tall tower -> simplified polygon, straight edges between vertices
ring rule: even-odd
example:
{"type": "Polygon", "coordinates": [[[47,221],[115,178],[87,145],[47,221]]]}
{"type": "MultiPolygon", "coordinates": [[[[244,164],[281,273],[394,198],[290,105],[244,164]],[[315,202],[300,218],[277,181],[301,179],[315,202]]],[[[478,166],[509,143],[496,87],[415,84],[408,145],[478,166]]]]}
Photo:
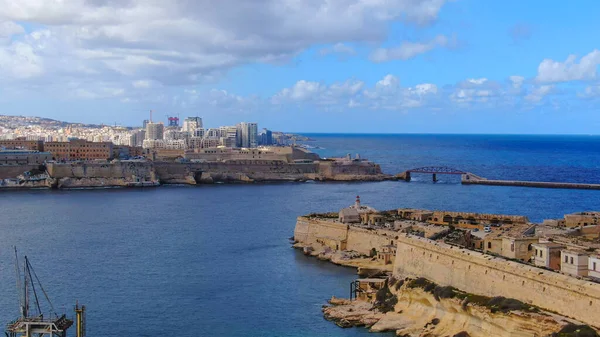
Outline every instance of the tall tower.
{"type": "Polygon", "coordinates": [[[146,127],[146,132],[145,139],[148,140],[162,140],[164,137],[164,127],[163,123],[148,123],[146,127]]]}
{"type": "Polygon", "coordinates": [[[253,148],[257,147],[258,143],[258,128],[257,123],[242,122],[237,125],[238,133],[238,145],[245,148],[253,148]]]}
{"type": "Polygon", "coordinates": [[[181,131],[192,133],[197,129],[199,129],[203,128],[203,124],[202,119],[201,117],[189,117],[184,120],[183,125],[183,130],[181,131]]]}

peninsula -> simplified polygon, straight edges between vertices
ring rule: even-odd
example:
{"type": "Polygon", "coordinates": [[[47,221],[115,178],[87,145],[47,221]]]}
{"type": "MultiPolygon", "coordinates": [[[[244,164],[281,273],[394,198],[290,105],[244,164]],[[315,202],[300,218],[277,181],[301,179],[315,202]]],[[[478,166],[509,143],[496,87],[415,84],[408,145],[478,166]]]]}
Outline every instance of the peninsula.
{"type": "Polygon", "coordinates": [[[346,299],[332,298],[323,309],[325,317],[343,327],[366,326],[373,331],[395,331],[398,336],[596,336],[600,323],[597,313],[600,308],[600,256],[596,253],[600,246],[600,212],[585,212],[565,215],[564,219],[548,220],[541,224],[533,224],[525,216],[403,209],[379,211],[362,204],[358,196],[355,204],[336,212],[302,216],[297,219],[294,234],[294,247],[302,249],[305,254],[343,265],[357,267],[360,277],[349,286],[350,297],[346,299]]]}
{"type": "Polygon", "coordinates": [[[380,166],[365,159],[346,157],[324,159],[300,146],[286,146],[261,147],[249,149],[241,148],[211,148],[185,153],[183,157],[172,160],[153,160],[149,159],[72,161],[64,162],[54,161],[35,151],[25,151],[21,150],[5,151],[5,165],[0,165],[0,188],[90,188],[113,187],[137,187],[156,186],[164,184],[183,184],[192,185],[222,182],[307,181],[374,181],[391,180],[395,177],[382,173],[380,166]]]}

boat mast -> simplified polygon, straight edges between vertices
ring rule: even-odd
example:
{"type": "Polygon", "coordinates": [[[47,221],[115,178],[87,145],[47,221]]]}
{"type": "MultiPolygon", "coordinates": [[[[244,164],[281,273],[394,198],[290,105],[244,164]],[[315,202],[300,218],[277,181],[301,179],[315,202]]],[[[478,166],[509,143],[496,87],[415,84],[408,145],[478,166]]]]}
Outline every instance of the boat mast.
{"type": "Polygon", "coordinates": [[[23,286],[24,292],[24,302],[22,316],[24,318],[28,317],[29,313],[29,297],[28,288],[27,267],[27,257],[25,257],[24,270],[24,288],[23,286]]]}
{"type": "Polygon", "coordinates": [[[19,305],[20,313],[24,318],[24,301],[21,284],[20,268],[19,266],[18,255],[16,246],[14,247],[15,257],[15,265],[16,281],[17,291],[19,299],[19,305]]]}

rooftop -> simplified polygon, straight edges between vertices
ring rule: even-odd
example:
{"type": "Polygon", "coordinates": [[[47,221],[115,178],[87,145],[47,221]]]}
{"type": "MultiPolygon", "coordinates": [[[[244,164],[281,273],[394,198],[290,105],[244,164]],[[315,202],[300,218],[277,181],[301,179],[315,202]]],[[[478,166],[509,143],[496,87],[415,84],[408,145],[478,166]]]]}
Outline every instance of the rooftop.
{"type": "Polygon", "coordinates": [[[537,243],[533,243],[532,246],[536,246],[546,248],[563,248],[566,246],[560,243],[550,242],[539,242],[537,243]]]}

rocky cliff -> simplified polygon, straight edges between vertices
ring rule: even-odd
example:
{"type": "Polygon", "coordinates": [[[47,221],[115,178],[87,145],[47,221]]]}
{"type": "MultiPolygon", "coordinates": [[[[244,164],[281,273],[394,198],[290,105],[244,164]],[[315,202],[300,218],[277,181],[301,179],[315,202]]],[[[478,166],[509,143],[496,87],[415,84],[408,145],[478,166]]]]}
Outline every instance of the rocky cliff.
{"type": "Polygon", "coordinates": [[[29,169],[29,167],[15,168],[4,170],[7,175],[12,175],[0,187],[26,188],[35,187],[70,188],[86,188],[155,186],[161,184],[208,184],[220,182],[230,183],[234,182],[247,183],[269,181],[305,181],[309,180],[324,181],[379,181],[393,179],[388,175],[382,174],[379,166],[368,162],[350,162],[338,163],[334,162],[290,163],[279,161],[255,160],[232,160],[225,162],[182,163],[173,162],[121,161],[107,163],[88,162],[74,163],[50,163],[46,165],[49,178],[47,181],[33,183],[21,181],[15,182],[16,176],[29,169]]]}
{"type": "Polygon", "coordinates": [[[394,303],[385,311],[380,302],[370,303],[358,300],[353,301],[336,299],[332,299],[329,306],[323,308],[324,316],[342,327],[365,326],[374,332],[393,331],[399,336],[465,336],[478,337],[551,336],[567,327],[578,326],[580,330],[587,330],[593,337],[596,333],[592,329],[564,317],[511,301],[507,299],[495,300],[494,305],[488,305],[493,299],[485,299],[464,293],[460,296],[444,297],[444,292],[437,293],[432,289],[426,290],[417,286],[411,286],[415,280],[405,280],[395,281],[391,279],[387,297],[394,303]]]}

